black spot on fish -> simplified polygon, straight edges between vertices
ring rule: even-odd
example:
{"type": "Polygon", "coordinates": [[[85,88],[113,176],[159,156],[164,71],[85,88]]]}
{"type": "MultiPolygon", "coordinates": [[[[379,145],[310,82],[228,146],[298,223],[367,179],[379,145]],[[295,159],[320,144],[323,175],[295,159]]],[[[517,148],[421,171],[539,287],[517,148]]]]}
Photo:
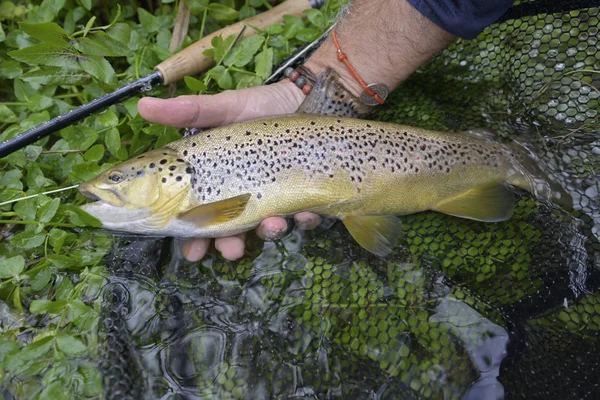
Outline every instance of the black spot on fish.
{"type": "Polygon", "coordinates": [[[149,166],[149,168],[155,168],[156,164],[155,166],[155,163],[150,163],[149,166]]]}
{"type": "Polygon", "coordinates": [[[176,166],[172,165],[171,166],[170,165],[168,169],[171,171],[174,171],[176,168],[176,166]]]}
{"type": "Polygon", "coordinates": [[[258,143],[257,141],[258,145],[262,145],[263,143],[262,139],[258,139],[258,143]]]}
{"type": "Polygon", "coordinates": [[[211,187],[207,187],[207,193],[210,195],[212,191],[212,188],[211,187]]]}
{"type": "Polygon", "coordinates": [[[197,145],[197,143],[196,142],[192,142],[192,147],[196,147],[197,145]]]}
{"type": "Polygon", "coordinates": [[[141,159],[145,157],[144,155],[140,155],[142,156],[138,156],[137,159],[141,159]]]}
{"type": "Polygon", "coordinates": [[[182,177],[181,176],[177,176],[176,178],[176,182],[177,180],[178,182],[182,180],[182,177]]]}
{"type": "Polygon", "coordinates": [[[136,174],[138,178],[139,177],[140,177],[144,175],[145,173],[145,171],[143,170],[138,170],[136,174]]]}
{"type": "Polygon", "coordinates": [[[166,159],[162,159],[161,161],[160,159],[160,164],[163,165],[167,163],[167,160],[166,159]]]}
{"type": "Polygon", "coordinates": [[[166,183],[167,179],[167,178],[164,177],[160,180],[164,183],[166,183]]]}
{"type": "Polygon", "coordinates": [[[276,123],[275,122],[274,127],[278,128],[276,127],[279,127],[279,125],[280,124],[276,123]]]}
{"type": "Polygon", "coordinates": [[[186,162],[182,159],[179,158],[175,160],[178,162],[182,162],[180,163],[186,162]]]}
{"type": "Polygon", "coordinates": [[[231,136],[226,136],[225,140],[226,138],[226,141],[230,141],[231,140],[231,136]]]}
{"type": "Polygon", "coordinates": [[[163,170],[163,168],[159,167],[158,170],[160,172],[164,171],[163,170]]]}
{"type": "Polygon", "coordinates": [[[188,150],[184,150],[183,153],[184,156],[187,156],[188,154],[188,150]]]}
{"type": "Polygon", "coordinates": [[[261,193],[257,193],[256,197],[258,198],[256,199],[261,199],[262,198],[262,194],[261,193]]]}

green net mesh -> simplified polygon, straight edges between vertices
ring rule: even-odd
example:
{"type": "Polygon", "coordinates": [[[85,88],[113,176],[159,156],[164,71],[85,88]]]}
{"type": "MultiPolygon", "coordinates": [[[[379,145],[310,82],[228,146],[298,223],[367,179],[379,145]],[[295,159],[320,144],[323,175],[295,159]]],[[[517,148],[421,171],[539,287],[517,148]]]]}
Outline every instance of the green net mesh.
{"type": "Polygon", "coordinates": [[[572,214],[522,193],[513,219],[489,225],[429,212],[401,217],[405,232],[393,255],[383,260],[372,256],[356,245],[342,226],[330,220],[311,233],[294,230],[279,243],[250,243],[247,257],[233,264],[213,255],[198,265],[183,262],[176,245],[161,240],[122,237],[106,260],[113,274],[105,291],[104,317],[101,328],[105,398],[282,398],[485,399],[489,398],[558,399],[600,398],[600,293],[597,203],[600,145],[597,141],[600,88],[600,54],[597,50],[599,9],[586,2],[539,2],[518,3],[503,19],[472,41],[458,40],[404,83],[374,115],[375,119],[444,130],[491,128],[501,137],[527,140],[569,189],[576,203],[572,214]]]}

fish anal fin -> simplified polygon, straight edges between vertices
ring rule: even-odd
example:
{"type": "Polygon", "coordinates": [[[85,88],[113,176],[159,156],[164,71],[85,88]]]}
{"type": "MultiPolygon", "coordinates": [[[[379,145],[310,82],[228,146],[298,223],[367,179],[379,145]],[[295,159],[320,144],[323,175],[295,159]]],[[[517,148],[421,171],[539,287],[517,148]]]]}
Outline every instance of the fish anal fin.
{"type": "Polygon", "coordinates": [[[200,227],[216,224],[224,223],[237,217],[243,213],[252,194],[243,194],[223,200],[200,205],[180,215],[179,219],[186,221],[191,222],[200,227]]]}
{"type": "Polygon", "coordinates": [[[296,113],[315,114],[343,117],[360,118],[368,115],[372,111],[373,107],[364,104],[357,98],[341,86],[338,80],[339,75],[331,69],[327,69],[318,76],[315,84],[310,93],[299,107],[296,113]]]}
{"type": "Polygon", "coordinates": [[[398,218],[394,216],[361,216],[352,215],[342,217],[342,221],[356,242],[370,252],[381,257],[384,257],[390,254],[396,244],[398,239],[402,232],[401,224],[398,218]]]}
{"type": "Polygon", "coordinates": [[[513,192],[506,186],[501,183],[496,185],[475,187],[454,197],[444,200],[431,209],[435,211],[459,217],[488,222],[497,222],[509,219],[513,214],[515,206],[515,201],[513,192]]]}

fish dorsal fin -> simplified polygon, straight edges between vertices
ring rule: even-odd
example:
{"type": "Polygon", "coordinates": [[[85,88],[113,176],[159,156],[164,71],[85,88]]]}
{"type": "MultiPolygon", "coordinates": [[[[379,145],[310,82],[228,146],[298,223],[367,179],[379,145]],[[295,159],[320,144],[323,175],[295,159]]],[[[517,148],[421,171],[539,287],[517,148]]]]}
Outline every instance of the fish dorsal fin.
{"type": "Polygon", "coordinates": [[[296,113],[315,114],[344,117],[359,118],[365,117],[372,111],[373,107],[365,105],[357,98],[341,86],[338,82],[339,75],[331,69],[327,69],[318,76],[315,84],[310,93],[298,109],[296,113]]]}
{"type": "Polygon", "coordinates": [[[149,227],[157,230],[165,226],[171,218],[175,216],[179,212],[181,203],[184,197],[187,193],[187,189],[179,191],[175,196],[167,197],[167,200],[161,203],[157,203],[152,209],[152,213],[147,223],[149,227]]]}
{"type": "Polygon", "coordinates": [[[399,237],[402,232],[401,224],[398,218],[394,216],[351,216],[343,216],[342,221],[354,239],[363,247],[372,253],[381,257],[387,256],[396,244],[399,237]]]}
{"type": "Polygon", "coordinates": [[[179,218],[185,221],[191,222],[200,227],[216,224],[224,223],[237,217],[243,213],[252,194],[244,194],[223,200],[211,203],[200,205],[180,215],[179,218]]]}
{"type": "Polygon", "coordinates": [[[455,216],[486,222],[497,222],[506,220],[510,218],[514,212],[515,204],[514,194],[509,188],[502,184],[487,186],[482,186],[471,189],[456,196],[445,200],[436,205],[432,209],[436,211],[455,216]]]}

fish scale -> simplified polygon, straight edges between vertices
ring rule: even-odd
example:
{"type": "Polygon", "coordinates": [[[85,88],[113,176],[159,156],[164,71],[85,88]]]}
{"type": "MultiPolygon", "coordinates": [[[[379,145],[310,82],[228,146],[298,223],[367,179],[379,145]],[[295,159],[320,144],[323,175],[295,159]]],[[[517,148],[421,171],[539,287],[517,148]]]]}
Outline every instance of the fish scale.
{"type": "Polygon", "coordinates": [[[511,218],[515,198],[506,183],[549,197],[557,192],[537,189],[548,187],[547,178],[530,154],[515,144],[505,144],[483,139],[474,135],[445,133],[386,123],[333,116],[295,114],[233,124],[186,137],[119,165],[79,187],[82,193],[101,201],[83,206],[85,210],[98,217],[106,228],[132,232],[173,236],[218,237],[240,233],[255,228],[265,217],[290,215],[302,211],[310,211],[342,219],[354,238],[369,251],[382,256],[389,253],[401,231],[395,216],[430,210],[482,221],[494,222],[511,218]]]}
{"type": "Polygon", "coordinates": [[[240,194],[246,191],[254,191],[277,184],[289,174],[297,173],[314,183],[334,179],[337,173],[345,173],[359,194],[362,187],[369,183],[368,177],[381,172],[407,177],[412,177],[420,173],[446,175],[465,172],[471,168],[487,167],[491,175],[503,168],[508,168],[511,162],[510,155],[506,155],[502,144],[485,142],[469,136],[427,131],[413,128],[353,119],[294,115],[286,117],[278,117],[213,129],[207,134],[188,137],[166,146],[177,151],[193,168],[192,187],[200,202],[220,201],[224,186],[230,194],[240,194]]]}

